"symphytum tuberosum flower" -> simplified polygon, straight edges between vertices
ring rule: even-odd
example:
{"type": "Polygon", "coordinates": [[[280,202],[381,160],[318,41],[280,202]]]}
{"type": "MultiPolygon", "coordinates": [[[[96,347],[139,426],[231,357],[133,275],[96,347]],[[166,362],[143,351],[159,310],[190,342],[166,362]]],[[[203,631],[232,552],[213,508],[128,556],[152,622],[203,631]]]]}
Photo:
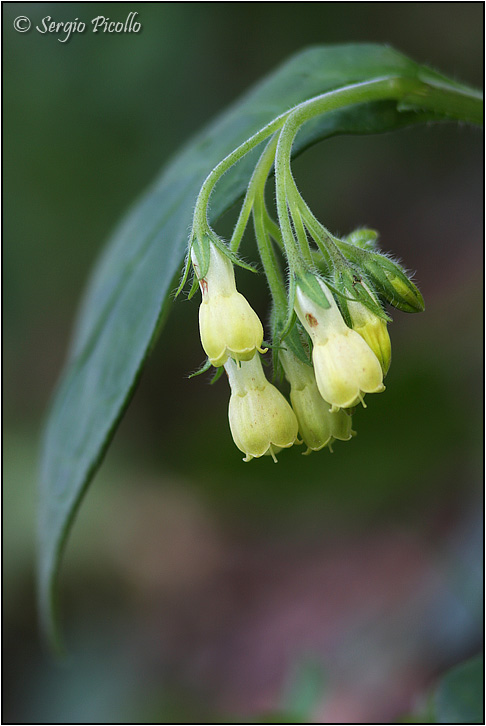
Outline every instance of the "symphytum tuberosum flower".
{"type": "Polygon", "coordinates": [[[330,446],[335,439],[346,441],[352,437],[351,426],[351,416],[340,409],[334,413],[330,411],[330,404],[324,400],[318,390],[313,368],[299,360],[294,354],[287,350],[282,349],[279,354],[287,379],[291,385],[290,398],[294,412],[298,421],[300,434],[307,447],[306,454],[320,450],[326,446],[330,446]]]}
{"type": "Polygon", "coordinates": [[[322,281],[317,280],[329,304],[328,308],[321,307],[304,293],[301,287],[297,285],[295,304],[296,313],[312,339],[313,347],[312,355],[317,385],[321,396],[330,403],[332,412],[342,408],[354,407],[362,398],[364,393],[377,393],[384,390],[382,369],[378,359],[369,346],[359,334],[347,326],[330,291],[322,281]]]}
{"type": "Polygon", "coordinates": [[[253,458],[258,458],[266,454],[271,455],[276,462],[276,454],[283,448],[290,448],[296,440],[298,432],[298,422],[292,409],[284,397],[266,378],[263,371],[260,358],[257,353],[252,360],[242,362],[239,366],[230,358],[225,365],[231,388],[231,395],[229,405],[229,422],[232,435],[236,446],[246,454],[244,461],[249,461],[253,458]]]}
{"type": "Polygon", "coordinates": [[[211,242],[209,265],[205,277],[199,276],[199,266],[194,250],[192,254],[192,260],[202,293],[202,301],[199,311],[199,321],[201,342],[211,364],[216,367],[221,366],[231,357],[238,361],[247,361],[253,357],[256,350],[260,350],[263,340],[263,331],[262,324],[244,296],[237,292],[232,262],[211,242]]]}
{"type": "Polygon", "coordinates": [[[387,322],[374,313],[361,302],[347,301],[347,306],[351,320],[353,329],[363,338],[377,357],[381,365],[384,377],[387,373],[391,362],[391,343],[387,328],[387,322]]]}

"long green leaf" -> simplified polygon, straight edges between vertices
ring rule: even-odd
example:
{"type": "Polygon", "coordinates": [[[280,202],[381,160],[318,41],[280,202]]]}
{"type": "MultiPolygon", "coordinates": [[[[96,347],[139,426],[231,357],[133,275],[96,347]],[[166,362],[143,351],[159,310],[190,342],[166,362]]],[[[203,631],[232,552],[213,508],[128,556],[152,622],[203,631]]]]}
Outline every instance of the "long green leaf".
{"type": "MultiPolygon", "coordinates": [[[[416,78],[424,74],[440,83],[441,77],[388,48],[374,45],[345,45],[312,48],[297,55],[259,84],[193,139],[171,162],[152,186],[130,210],[109,241],[93,275],[80,310],[69,358],[50,411],[45,430],[41,471],[39,534],[39,591],[41,620],[50,643],[57,643],[56,582],[60,557],[72,522],[85,490],[97,468],[131,396],[149,350],[161,328],[184,254],[196,196],[205,177],[218,162],[247,138],[284,111],[308,98],[348,84],[389,75],[416,78]]],[[[446,117],[415,107],[399,111],[394,102],[370,103],[330,113],[306,125],[296,139],[295,154],[320,139],[343,133],[376,133],[430,120],[440,120],[446,117]]],[[[243,194],[256,159],[253,151],[220,180],[211,198],[211,218],[213,222],[243,194]]]]}

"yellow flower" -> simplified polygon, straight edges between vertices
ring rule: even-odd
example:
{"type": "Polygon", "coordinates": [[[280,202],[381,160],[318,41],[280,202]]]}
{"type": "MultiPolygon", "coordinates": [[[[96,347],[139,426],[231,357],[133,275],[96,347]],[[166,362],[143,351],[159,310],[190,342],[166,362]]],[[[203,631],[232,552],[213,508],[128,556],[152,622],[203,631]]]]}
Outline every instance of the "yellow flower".
{"type": "Polygon", "coordinates": [[[300,361],[291,351],[282,349],[279,354],[287,379],[291,386],[290,397],[293,409],[298,421],[300,434],[307,447],[306,454],[320,450],[326,446],[330,446],[335,439],[346,441],[352,437],[351,426],[351,417],[342,410],[331,412],[329,403],[323,399],[318,389],[313,368],[300,361]]]}
{"type": "Polygon", "coordinates": [[[384,377],[389,369],[391,361],[391,344],[386,321],[381,318],[370,310],[363,304],[358,302],[348,301],[347,304],[352,323],[352,327],[366,342],[377,357],[381,365],[384,377]]]}
{"type": "Polygon", "coordinates": [[[229,405],[229,424],[235,444],[246,455],[244,461],[249,461],[267,454],[277,461],[275,454],[283,448],[290,448],[296,440],[298,432],[298,424],[294,412],[282,394],[266,379],[261,364],[260,358],[257,354],[252,360],[238,364],[229,359],[225,365],[231,388],[231,395],[229,405]]]}
{"type": "Polygon", "coordinates": [[[319,283],[331,307],[323,308],[312,300],[297,286],[295,305],[296,313],[312,339],[313,347],[312,355],[317,385],[321,396],[330,403],[333,413],[340,408],[351,408],[363,399],[363,394],[380,392],[384,390],[382,369],[378,358],[361,336],[355,331],[347,327],[332,294],[320,279],[319,283]]]}
{"type": "Polygon", "coordinates": [[[237,292],[232,262],[210,242],[210,257],[209,266],[205,277],[200,277],[196,255],[192,252],[192,261],[202,292],[202,301],[199,311],[199,322],[201,342],[208,358],[213,366],[222,366],[230,356],[238,361],[246,361],[251,359],[257,350],[261,350],[263,339],[263,331],[262,324],[244,296],[237,292]]]}

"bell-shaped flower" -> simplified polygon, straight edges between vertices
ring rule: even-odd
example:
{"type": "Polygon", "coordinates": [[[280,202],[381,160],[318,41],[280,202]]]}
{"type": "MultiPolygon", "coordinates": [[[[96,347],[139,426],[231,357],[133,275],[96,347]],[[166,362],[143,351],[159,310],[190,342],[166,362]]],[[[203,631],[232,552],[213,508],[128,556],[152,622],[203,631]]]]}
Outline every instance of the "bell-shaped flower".
{"type": "Polygon", "coordinates": [[[225,365],[231,388],[231,395],[229,405],[229,422],[232,435],[236,446],[246,455],[244,461],[249,461],[253,458],[258,458],[266,454],[277,460],[275,455],[282,449],[291,447],[296,442],[298,431],[298,423],[292,408],[281,393],[265,377],[259,355],[255,355],[250,361],[242,362],[239,366],[230,358],[225,365]]]}
{"type": "Polygon", "coordinates": [[[363,394],[380,392],[384,390],[382,369],[378,358],[365,341],[358,333],[347,326],[330,291],[322,281],[317,280],[330,306],[326,308],[319,305],[313,300],[297,285],[295,304],[295,311],[311,338],[313,345],[312,355],[317,385],[321,396],[330,403],[333,413],[340,408],[349,408],[355,406],[359,401],[363,401],[363,394]]]}
{"type": "Polygon", "coordinates": [[[257,350],[261,350],[263,339],[263,327],[258,317],[244,296],[237,292],[232,262],[211,241],[209,265],[206,273],[202,278],[199,274],[199,266],[194,250],[192,254],[192,260],[202,293],[202,301],[199,311],[199,325],[202,345],[212,365],[216,367],[221,366],[231,357],[238,361],[246,361],[251,359],[257,350]]]}
{"type": "Polygon", "coordinates": [[[347,306],[352,323],[352,327],[366,342],[377,357],[381,365],[384,377],[390,368],[391,359],[391,343],[387,328],[387,322],[374,313],[362,303],[359,302],[347,301],[347,306]]]}
{"type": "Polygon", "coordinates": [[[335,439],[346,441],[352,438],[351,423],[351,416],[340,409],[335,412],[330,412],[330,404],[323,399],[318,389],[313,368],[299,360],[291,351],[283,349],[278,352],[287,378],[291,386],[290,395],[292,406],[298,421],[300,435],[308,448],[305,454],[320,450],[326,446],[330,446],[335,439]]]}

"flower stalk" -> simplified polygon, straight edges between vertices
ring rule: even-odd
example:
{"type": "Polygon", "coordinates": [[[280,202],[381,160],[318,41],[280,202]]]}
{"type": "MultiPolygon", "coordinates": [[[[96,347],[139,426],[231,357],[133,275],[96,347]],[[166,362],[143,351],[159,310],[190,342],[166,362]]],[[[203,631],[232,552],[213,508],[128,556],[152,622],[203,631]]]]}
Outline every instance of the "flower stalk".
{"type": "Polygon", "coordinates": [[[404,312],[421,312],[424,308],[423,297],[404,269],[377,249],[377,232],[363,228],[341,238],[332,234],[317,218],[300,193],[292,173],[291,159],[296,136],[303,125],[317,116],[352,105],[374,101],[397,101],[397,108],[411,106],[478,121],[479,102],[475,93],[454,84],[441,85],[434,75],[417,78],[389,76],[356,83],[311,98],[281,114],[233,150],[211,172],[200,189],[194,213],[183,285],[192,261],[195,277],[192,291],[200,287],[202,295],[199,318],[201,341],[210,365],[225,369],[230,383],[229,424],[235,444],[245,455],[245,462],[269,454],[276,462],[276,453],[297,443],[298,431],[307,447],[306,453],[329,447],[335,439],[346,441],[351,438],[351,413],[365,395],[385,391],[383,383],[391,362],[391,346],[387,326],[390,319],[382,306],[387,303],[404,312]],[[263,348],[263,326],[247,300],[237,291],[233,266],[249,267],[237,256],[251,217],[259,255],[271,298],[271,342],[275,377],[283,373],[290,386],[290,403],[264,375],[260,358],[263,348]],[[225,243],[210,226],[208,209],[211,193],[221,176],[262,142],[267,142],[251,176],[230,241],[225,243]],[[276,220],[266,206],[265,191],[273,168],[276,220]]]}

